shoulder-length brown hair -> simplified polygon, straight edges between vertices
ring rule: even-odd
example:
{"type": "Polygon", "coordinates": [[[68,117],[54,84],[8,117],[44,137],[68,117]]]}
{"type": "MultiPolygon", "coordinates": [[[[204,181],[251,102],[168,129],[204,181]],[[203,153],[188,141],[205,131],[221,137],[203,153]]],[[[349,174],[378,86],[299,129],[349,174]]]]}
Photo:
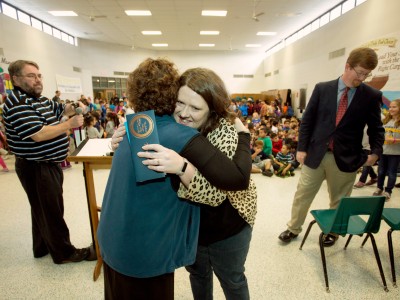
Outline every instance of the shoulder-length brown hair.
{"type": "Polygon", "coordinates": [[[154,110],[156,115],[172,114],[175,108],[179,86],[179,74],[174,64],[166,59],[154,59],[148,58],[137,67],[128,77],[127,86],[128,99],[135,112],[139,112],[149,110],[154,110]]]}
{"type": "MultiPolygon", "coordinates": [[[[387,124],[389,121],[393,119],[392,115],[388,112],[382,121],[383,124],[387,124]]],[[[392,100],[391,103],[395,103],[398,108],[400,109],[400,99],[394,99],[396,100],[392,100]]],[[[395,121],[395,127],[399,127],[400,125],[400,119],[398,116],[397,119],[395,121]]]]}
{"type": "Polygon", "coordinates": [[[204,124],[199,130],[203,135],[206,135],[213,130],[218,127],[220,118],[224,118],[233,124],[236,115],[228,109],[231,101],[223,81],[216,73],[209,69],[201,68],[192,68],[184,72],[181,76],[179,82],[180,87],[187,86],[202,97],[206,102],[209,108],[209,113],[207,121],[204,124]]]}

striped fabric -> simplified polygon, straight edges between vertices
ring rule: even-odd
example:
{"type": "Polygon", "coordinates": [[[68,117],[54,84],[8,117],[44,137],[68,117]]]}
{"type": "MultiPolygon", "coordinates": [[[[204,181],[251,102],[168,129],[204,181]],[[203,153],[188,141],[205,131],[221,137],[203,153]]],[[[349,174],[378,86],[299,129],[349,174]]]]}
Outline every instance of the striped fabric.
{"type": "Polygon", "coordinates": [[[50,140],[39,142],[35,142],[31,137],[39,132],[44,126],[51,125],[58,125],[64,111],[64,105],[54,102],[43,96],[36,98],[29,96],[23,91],[17,88],[12,91],[7,98],[3,110],[3,116],[6,127],[6,133],[10,149],[17,157],[24,158],[30,160],[43,161],[62,162],[66,158],[68,149],[69,141],[66,133],[50,140]]]}
{"type": "Polygon", "coordinates": [[[292,163],[293,159],[292,160],[292,155],[290,153],[286,154],[286,155],[281,152],[278,152],[276,156],[276,160],[280,162],[285,164],[286,165],[290,163],[292,163]]]}

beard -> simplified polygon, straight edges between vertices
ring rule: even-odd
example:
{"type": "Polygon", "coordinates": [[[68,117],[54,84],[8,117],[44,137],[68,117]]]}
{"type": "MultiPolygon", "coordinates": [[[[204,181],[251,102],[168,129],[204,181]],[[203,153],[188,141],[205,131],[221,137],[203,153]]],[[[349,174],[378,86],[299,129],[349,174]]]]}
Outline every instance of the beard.
{"type": "Polygon", "coordinates": [[[43,86],[41,82],[37,83],[36,83],[32,86],[31,86],[24,82],[24,83],[21,84],[20,88],[27,93],[27,94],[36,98],[40,97],[43,90],[43,86]]]}

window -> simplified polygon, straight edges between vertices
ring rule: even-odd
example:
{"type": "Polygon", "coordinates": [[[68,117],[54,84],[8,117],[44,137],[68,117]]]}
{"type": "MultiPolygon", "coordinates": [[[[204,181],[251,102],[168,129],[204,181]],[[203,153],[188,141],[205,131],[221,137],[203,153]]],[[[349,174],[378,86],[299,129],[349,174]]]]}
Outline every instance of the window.
{"type": "Polygon", "coordinates": [[[14,19],[18,19],[17,16],[17,10],[15,8],[4,3],[1,3],[2,7],[2,13],[14,19]]]}
{"type": "Polygon", "coordinates": [[[20,11],[17,11],[18,19],[21,22],[30,26],[31,26],[31,22],[30,17],[29,15],[20,11]]]}
{"type": "Polygon", "coordinates": [[[331,10],[330,15],[330,21],[331,21],[337,18],[341,15],[341,7],[340,5],[335,8],[331,10]]]}
{"type": "Polygon", "coordinates": [[[355,0],[349,0],[345,2],[342,5],[342,14],[343,14],[349,11],[355,7],[355,0]]]}
{"type": "Polygon", "coordinates": [[[43,31],[48,34],[51,35],[53,35],[52,28],[52,27],[47,24],[43,23],[43,31]]]}
{"type": "Polygon", "coordinates": [[[0,12],[27,25],[44,32],[57,38],[69,44],[77,46],[77,39],[74,37],[50,25],[45,23],[38,19],[25,12],[20,10],[17,8],[5,3],[0,0],[0,12]]]}
{"type": "Polygon", "coordinates": [[[266,56],[269,56],[285,47],[286,46],[298,40],[321,27],[325,25],[331,21],[339,17],[350,10],[368,0],[346,0],[348,1],[343,1],[340,5],[336,6],[299,30],[290,36],[286,37],[283,41],[273,46],[266,51],[266,56]]]}
{"type": "Polygon", "coordinates": [[[32,27],[33,27],[41,31],[43,31],[42,22],[35,18],[31,17],[31,19],[32,27]]]}

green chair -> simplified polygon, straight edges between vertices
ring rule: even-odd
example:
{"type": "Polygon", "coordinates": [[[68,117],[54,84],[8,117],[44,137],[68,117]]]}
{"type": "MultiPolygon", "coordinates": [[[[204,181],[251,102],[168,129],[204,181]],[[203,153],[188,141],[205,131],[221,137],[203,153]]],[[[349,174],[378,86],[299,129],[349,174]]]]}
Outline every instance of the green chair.
{"type": "Polygon", "coordinates": [[[325,252],[323,242],[325,235],[331,233],[343,236],[350,234],[349,238],[344,249],[346,248],[352,236],[357,235],[362,236],[365,232],[371,239],[375,256],[378,266],[385,291],[388,291],[380,259],[379,254],[373,234],[379,231],[383,207],[385,202],[385,196],[369,197],[343,197],[341,200],[337,209],[312,210],[311,213],[315,220],[311,221],[308,227],[300,247],[301,250],[307,238],[312,226],[317,223],[322,231],[319,237],[319,243],[326,287],[326,291],[329,292],[329,286],[326,263],[325,252]],[[369,217],[367,222],[359,216],[369,217]]]}
{"type": "MultiPolygon", "coordinates": [[[[400,230],[400,208],[384,208],[382,214],[382,218],[390,227],[390,228],[387,233],[387,234],[389,253],[391,268],[393,284],[394,287],[397,287],[396,280],[394,257],[392,238],[392,232],[395,230],[400,230]]],[[[368,235],[364,240],[361,246],[362,248],[366,242],[368,238],[368,235]]]]}

